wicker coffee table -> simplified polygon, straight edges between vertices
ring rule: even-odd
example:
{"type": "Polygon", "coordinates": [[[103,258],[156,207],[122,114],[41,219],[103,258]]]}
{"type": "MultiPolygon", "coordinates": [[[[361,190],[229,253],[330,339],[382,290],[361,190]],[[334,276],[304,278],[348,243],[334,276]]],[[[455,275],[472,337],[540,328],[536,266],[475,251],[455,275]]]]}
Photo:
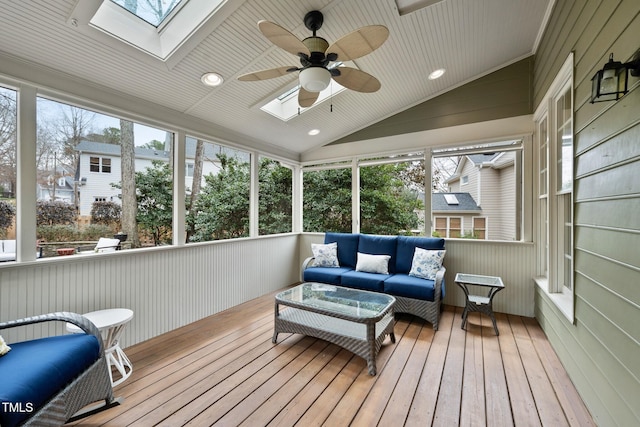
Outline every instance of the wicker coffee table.
{"type": "Polygon", "coordinates": [[[386,336],[390,336],[392,342],[395,344],[393,307],[396,299],[389,295],[317,283],[304,283],[280,293],[275,298],[275,315],[273,343],[277,343],[277,335],[282,332],[302,334],[322,339],[340,346],[367,360],[369,375],[376,375],[376,356],[386,336]],[[280,306],[287,307],[281,310],[280,306]]]}

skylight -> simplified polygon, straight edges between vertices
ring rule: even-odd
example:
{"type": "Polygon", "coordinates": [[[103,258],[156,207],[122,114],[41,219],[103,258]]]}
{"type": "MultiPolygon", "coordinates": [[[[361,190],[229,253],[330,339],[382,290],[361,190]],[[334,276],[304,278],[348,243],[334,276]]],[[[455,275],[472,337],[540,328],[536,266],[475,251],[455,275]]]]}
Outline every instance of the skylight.
{"type": "Polygon", "coordinates": [[[110,0],[114,3],[124,8],[131,13],[150,24],[157,27],[179,6],[187,2],[189,0],[163,0],[159,1],[147,0],[110,0]]]}
{"type": "Polygon", "coordinates": [[[455,194],[445,194],[444,196],[445,200],[448,205],[459,205],[459,202],[455,194]]]}
{"type": "Polygon", "coordinates": [[[67,22],[78,30],[107,43],[117,40],[142,51],[160,60],[167,61],[186,42],[194,43],[205,38],[231,13],[242,3],[225,0],[111,0],[107,1],[97,0],[83,0],[77,2],[67,22]]]}

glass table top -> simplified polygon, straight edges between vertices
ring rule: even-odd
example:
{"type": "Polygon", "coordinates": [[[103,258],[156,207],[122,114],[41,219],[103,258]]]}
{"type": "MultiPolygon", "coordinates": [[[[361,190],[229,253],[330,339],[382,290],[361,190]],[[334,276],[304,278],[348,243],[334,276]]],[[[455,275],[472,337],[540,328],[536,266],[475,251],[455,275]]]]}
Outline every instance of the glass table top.
{"type": "Polygon", "coordinates": [[[470,274],[458,273],[455,278],[455,282],[481,286],[504,287],[504,285],[500,277],[478,275],[474,274],[470,274]]]}
{"type": "Polygon", "coordinates": [[[394,303],[395,298],[389,295],[319,283],[305,283],[284,291],[276,295],[276,301],[290,306],[306,308],[313,310],[335,313],[363,319],[374,318],[387,311],[390,305],[394,303]]]}

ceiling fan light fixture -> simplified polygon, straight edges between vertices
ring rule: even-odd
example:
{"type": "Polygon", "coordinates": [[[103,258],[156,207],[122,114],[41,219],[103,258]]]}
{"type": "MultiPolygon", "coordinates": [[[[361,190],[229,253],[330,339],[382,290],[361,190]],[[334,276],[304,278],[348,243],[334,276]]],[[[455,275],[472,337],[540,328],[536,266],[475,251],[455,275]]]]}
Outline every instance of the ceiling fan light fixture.
{"type": "Polygon", "coordinates": [[[320,67],[310,67],[300,71],[299,78],[300,85],[308,92],[320,92],[327,88],[330,83],[331,77],[331,73],[326,68],[320,67]]]}

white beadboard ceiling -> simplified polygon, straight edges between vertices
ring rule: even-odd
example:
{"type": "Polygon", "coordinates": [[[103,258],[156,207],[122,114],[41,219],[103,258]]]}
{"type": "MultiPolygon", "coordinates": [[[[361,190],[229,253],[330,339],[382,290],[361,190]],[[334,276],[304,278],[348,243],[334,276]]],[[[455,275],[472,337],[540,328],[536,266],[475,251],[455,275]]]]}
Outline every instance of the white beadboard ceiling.
{"type": "Polygon", "coordinates": [[[0,53],[46,67],[210,122],[213,128],[225,128],[226,135],[233,135],[237,143],[264,144],[261,148],[273,146],[295,158],[301,153],[319,147],[534,53],[539,35],[544,29],[546,15],[554,0],[446,0],[403,16],[398,15],[395,0],[227,0],[224,9],[224,19],[215,17],[164,62],[88,27],[86,17],[74,16],[77,1],[99,4],[101,0],[0,0],[0,53]],[[324,15],[324,24],[317,34],[331,42],[364,25],[383,24],[391,31],[388,40],[376,51],[355,61],[357,67],[377,77],[383,88],[371,95],[347,90],[333,97],[333,113],[328,100],[285,123],[258,109],[262,103],[296,82],[297,74],[260,82],[238,82],[237,77],[244,73],[288,65],[299,65],[296,57],[274,46],[262,36],[256,25],[258,20],[265,19],[283,26],[301,39],[310,35],[301,20],[309,10],[321,10],[324,15]],[[226,79],[221,87],[209,88],[202,85],[199,77],[207,71],[216,71],[226,79]],[[446,68],[446,74],[438,80],[428,80],[427,75],[437,68],[446,68]],[[315,127],[321,131],[316,137],[306,133],[315,127]],[[78,27],[71,25],[72,17],[78,20],[78,27]]]}

